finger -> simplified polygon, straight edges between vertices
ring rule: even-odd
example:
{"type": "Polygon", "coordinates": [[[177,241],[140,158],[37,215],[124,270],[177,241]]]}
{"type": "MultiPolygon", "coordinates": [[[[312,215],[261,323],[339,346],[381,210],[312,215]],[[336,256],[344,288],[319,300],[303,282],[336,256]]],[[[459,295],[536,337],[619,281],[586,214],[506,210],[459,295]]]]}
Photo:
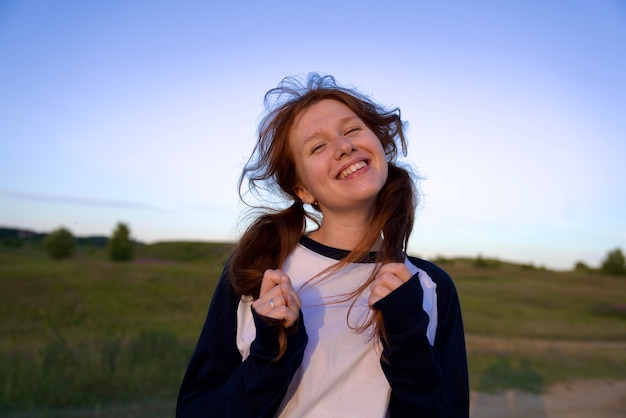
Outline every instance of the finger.
{"type": "Polygon", "coordinates": [[[372,283],[370,287],[379,286],[383,286],[387,288],[391,291],[393,291],[404,283],[401,279],[394,274],[390,272],[379,272],[376,277],[376,278],[372,283]]]}
{"type": "Polygon", "coordinates": [[[377,302],[385,297],[402,285],[405,282],[394,273],[399,271],[402,275],[402,271],[394,266],[387,265],[382,267],[377,274],[375,279],[370,286],[370,294],[368,298],[368,303],[372,306],[377,302]]]}
{"type": "Polygon", "coordinates": [[[254,310],[259,314],[265,317],[283,321],[285,327],[290,327],[299,319],[299,310],[290,307],[279,302],[278,299],[282,300],[280,295],[276,299],[272,298],[267,301],[260,299],[254,302],[253,305],[254,310]]]}
{"type": "Polygon", "coordinates": [[[258,299],[254,301],[252,305],[259,314],[267,316],[269,312],[276,308],[280,306],[285,306],[287,302],[286,301],[279,287],[275,286],[258,299]]]}
{"type": "Polygon", "coordinates": [[[302,304],[301,300],[298,294],[293,289],[287,290],[286,291],[281,288],[281,290],[284,290],[282,294],[286,305],[297,311],[301,308],[302,304]]]}
{"type": "Polygon", "coordinates": [[[281,282],[279,286],[287,305],[292,306],[297,306],[299,310],[301,306],[301,301],[299,295],[293,287],[290,279],[286,274],[281,278],[281,282]]]}
{"type": "Polygon", "coordinates": [[[289,279],[287,275],[280,270],[267,269],[264,273],[261,285],[260,292],[260,296],[262,296],[274,287],[280,285],[281,282],[285,280],[283,276],[285,276],[287,280],[289,279]]]}
{"type": "Polygon", "coordinates": [[[281,306],[274,309],[270,312],[268,316],[283,321],[285,327],[288,328],[292,326],[298,320],[299,316],[299,311],[293,309],[287,306],[281,306]]]}
{"type": "Polygon", "coordinates": [[[260,294],[263,295],[274,287],[279,287],[283,295],[284,304],[291,306],[297,306],[298,310],[301,306],[301,301],[297,293],[293,287],[289,276],[277,268],[276,270],[268,270],[265,272],[260,294]]]}
{"type": "Polygon", "coordinates": [[[391,292],[392,291],[385,286],[381,285],[377,285],[370,288],[370,294],[368,298],[368,302],[370,306],[372,306],[377,302],[387,296],[391,293],[391,292]]]}
{"type": "Polygon", "coordinates": [[[405,264],[401,263],[389,263],[382,266],[379,271],[379,274],[384,273],[389,273],[394,275],[399,278],[403,282],[408,281],[412,276],[410,271],[405,264]]]}
{"type": "Polygon", "coordinates": [[[288,275],[278,269],[269,269],[264,272],[263,280],[261,285],[260,296],[253,304],[255,311],[261,315],[271,318],[284,321],[286,327],[292,326],[299,317],[299,311],[302,304],[299,296],[292,286],[291,281],[288,275]]]}
{"type": "Polygon", "coordinates": [[[287,304],[282,295],[278,296],[277,294],[277,297],[273,298],[275,297],[270,298],[267,304],[271,310],[275,309],[282,306],[287,306],[287,304]]]}

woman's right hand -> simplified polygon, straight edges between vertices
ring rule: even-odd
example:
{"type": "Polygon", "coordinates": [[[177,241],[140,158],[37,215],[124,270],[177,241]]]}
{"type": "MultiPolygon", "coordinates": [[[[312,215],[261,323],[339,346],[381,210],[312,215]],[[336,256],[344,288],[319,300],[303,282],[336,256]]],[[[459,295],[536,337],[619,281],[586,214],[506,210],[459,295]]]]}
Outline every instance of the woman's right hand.
{"type": "Polygon", "coordinates": [[[283,321],[285,328],[289,328],[295,324],[299,317],[299,312],[302,304],[298,295],[292,286],[290,278],[283,272],[278,269],[275,270],[267,269],[264,274],[260,291],[260,296],[257,300],[253,302],[252,306],[257,313],[263,316],[283,321]]]}

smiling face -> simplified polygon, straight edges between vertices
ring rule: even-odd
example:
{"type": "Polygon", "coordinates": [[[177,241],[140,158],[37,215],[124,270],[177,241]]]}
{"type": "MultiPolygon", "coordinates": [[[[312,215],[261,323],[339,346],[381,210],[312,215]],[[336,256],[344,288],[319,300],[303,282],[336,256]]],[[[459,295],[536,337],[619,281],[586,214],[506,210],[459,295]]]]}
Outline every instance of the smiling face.
{"type": "Polygon", "coordinates": [[[388,169],[384,151],[380,140],[348,106],[338,100],[324,99],[309,106],[296,117],[289,133],[289,142],[293,155],[298,177],[295,192],[305,204],[317,202],[324,215],[344,211],[364,210],[370,212],[377,195],[387,180],[388,169]]]}

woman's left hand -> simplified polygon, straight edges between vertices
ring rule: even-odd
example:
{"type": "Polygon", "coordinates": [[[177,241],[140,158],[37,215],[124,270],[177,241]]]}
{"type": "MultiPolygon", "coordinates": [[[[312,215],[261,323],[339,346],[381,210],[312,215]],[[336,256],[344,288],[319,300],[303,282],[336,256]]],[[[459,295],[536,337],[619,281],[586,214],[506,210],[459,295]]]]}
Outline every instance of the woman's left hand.
{"type": "Polygon", "coordinates": [[[402,263],[388,263],[381,267],[370,287],[370,293],[368,301],[370,306],[373,306],[374,304],[388,295],[412,277],[412,275],[408,268],[402,263]]]}

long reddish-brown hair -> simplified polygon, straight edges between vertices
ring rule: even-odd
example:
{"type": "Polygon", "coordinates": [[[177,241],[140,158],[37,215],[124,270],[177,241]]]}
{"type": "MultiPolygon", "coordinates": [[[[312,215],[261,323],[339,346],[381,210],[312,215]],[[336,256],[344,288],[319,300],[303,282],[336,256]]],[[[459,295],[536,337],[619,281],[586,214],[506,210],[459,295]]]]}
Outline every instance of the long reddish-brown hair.
{"type": "MultiPolygon", "coordinates": [[[[231,284],[236,292],[258,298],[264,270],[280,268],[288,255],[295,248],[307,225],[307,218],[319,225],[322,220],[318,211],[307,211],[294,190],[298,180],[297,173],[288,135],[295,119],[302,111],[313,104],[326,99],[336,100],[346,105],[371,129],[381,142],[388,162],[388,178],[376,199],[374,211],[366,234],[348,256],[336,264],[335,269],[366,257],[383,233],[382,247],[377,253],[379,264],[403,261],[410,234],[412,230],[417,199],[413,176],[408,170],[397,163],[399,151],[406,156],[407,146],[404,131],[404,125],[398,108],[387,110],[355,90],[338,86],[333,77],[310,73],[305,84],[295,78],[287,77],[275,88],[267,92],[265,98],[266,114],[259,126],[258,140],[251,156],[243,170],[239,182],[240,195],[245,203],[242,191],[247,183],[249,191],[261,201],[269,195],[277,196],[284,202],[282,209],[262,207],[262,212],[250,225],[243,234],[228,265],[231,284]]],[[[379,334],[384,332],[379,314],[357,328],[362,332],[376,322],[379,334]]],[[[350,296],[356,296],[368,288],[375,276],[376,269],[371,277],[350,296]]]]}

